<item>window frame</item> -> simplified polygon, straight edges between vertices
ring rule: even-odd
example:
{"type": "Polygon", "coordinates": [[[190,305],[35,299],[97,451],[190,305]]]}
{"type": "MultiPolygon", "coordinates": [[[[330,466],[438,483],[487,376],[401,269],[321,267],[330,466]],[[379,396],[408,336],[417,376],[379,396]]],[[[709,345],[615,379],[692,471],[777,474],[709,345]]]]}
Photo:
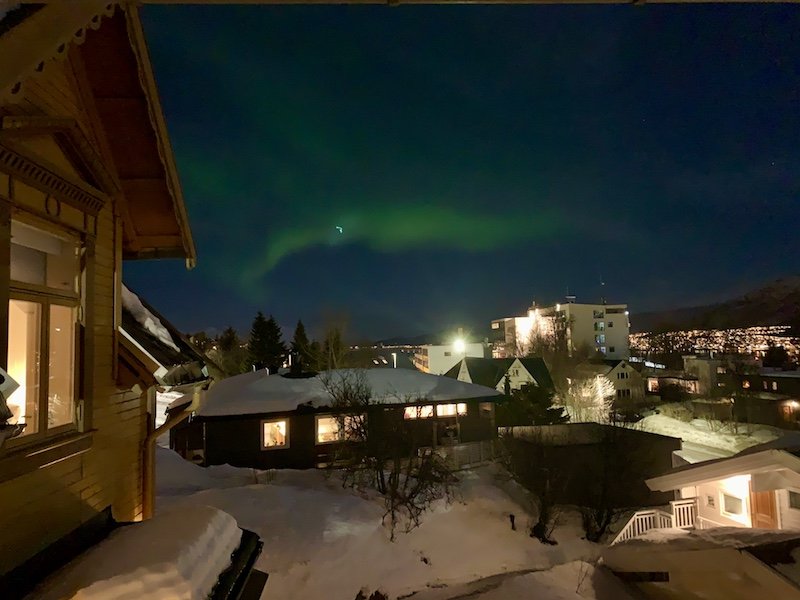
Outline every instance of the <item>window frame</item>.
{"type": "Polygon", "coordinates": [[[260,421],[260,446],[261,451],[285,450],[290,448],[291,438],[291,421],[290,417],[276,417],[278,418],[262,419],[260,421]],[[266,446],[265,441],[265,425],[272,424],[281,422],[285,424],[284,444],[271,446],[266,446]]]}
{"type": "MultiPolygon", "coordinates": [[[[6,441],[3,450],[10,452],[38,445],[45,445],[69,434],[81,432],[84,428],[83,418],[84,402],[80,396],[81,384],[85,374],[81,368],[83,347],[79,338],[83,322],[86,287],[85,281],[88,274],[88,264],[84,257],[89,245],[86,235],[65,225],[50,222],[19,209],[14,209],[8,213],[8,243],[9,256],[12,243],[10,235],[12,221],[64,240],[74,245],[77,250],[74,268],[76,284],[71,291],[13,280],[8,270],[6,305],[6,321],[11,301],[31,302],[40,305],[39,338],[39,349],[40,357],[38,379],[39,388],[37,430],[6,441]],[[64,306],[74,309],[73,334],[73,376],[72,387],[73,419],[71,423],[48,428],[49,404],[49,371],[51,306],[64,306]]],[[[9,344],[8,330],[6,322],[5,348],[7,364],[9,344]]]]}
{"type": "Polygon", "coordinates": [[[720,505],[719,509],[721,515],[731,518],[735,520],[743,518],[746,514],[747,506],[745,498],[742,498],[724,490],[720,490],[720,505]],[[727,508],[726,498],[731,498],[740,502],[741,508],[739,512],[730,512],[727,508]]]}
{"type": "Polygon", "coordinates": [[[790,509],[800,511],[800,492],[792,489],[787,489],[787,503],[790,509]],[[797,499],[795,505],[791,502],[793,497],[797,499]]]}

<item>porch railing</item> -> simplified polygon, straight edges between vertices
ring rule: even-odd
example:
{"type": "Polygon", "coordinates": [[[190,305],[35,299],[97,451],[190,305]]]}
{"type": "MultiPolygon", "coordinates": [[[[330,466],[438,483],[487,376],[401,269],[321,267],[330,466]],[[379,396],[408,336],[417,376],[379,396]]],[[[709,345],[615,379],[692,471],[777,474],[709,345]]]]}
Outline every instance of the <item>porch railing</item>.
{"type": "Polygon", "coordinates": [[[725,527],[726,525],[711,520],[703,517],[698,516],[696,522],[696,528],[701,530],[714,528],[719,527],[725,527]]]}
{"type": "Polygon", "coordinates": [[[670,502],[671,512],[660,509],[650,509],[637,511],[612,542],[611,545],[637,537],[653,529],[689,529],[697,526],[697,506],[695,498],[690,498],[670,502]]]}
{"type": "Polygon", "coordinates": [[[458,470],[490,462],[496,457],[494,446],[492,440],[486,440],[482,441],[449,445],[444,445],[436,447],[436,452],[441,454],[446,458],[452,469],[458,470]]]}

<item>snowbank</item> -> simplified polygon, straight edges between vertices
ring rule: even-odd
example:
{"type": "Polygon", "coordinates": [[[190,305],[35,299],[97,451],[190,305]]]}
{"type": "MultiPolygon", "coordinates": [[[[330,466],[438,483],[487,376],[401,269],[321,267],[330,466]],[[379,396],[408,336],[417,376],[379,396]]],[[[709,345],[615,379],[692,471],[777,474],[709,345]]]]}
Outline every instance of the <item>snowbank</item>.
{"type": "MultiPolygon", "coordinates": [[[[327,371],[311,378],[294,378],[272,375],[263,370],[243,374],[222,380],[208,391],[203,405],[198,414],[204,416],[217,416],[291,411],[304,404],[317,407],[330,405],[331,398],[325,387],[324,379],[330,377],[334,383],[341,377],[346,377],[354,371],[344,370],[327,371]]],[[[460,381],[447,377],[432,375],[409,369],[368,369],[357,371],[363,374],[375,400],[386,403],[422,400],[433,402],[443,402],[497,396],[501,394],[495,389],[460,381]]]]}
{"type": "Polygon", "coordinates": [[[645,431],[679,438],[686,442],[719,449],[730,454],[734,454],[751,446],[770,441],[782,436],[784,432],[779,429],[764,425],[752,425],[739,424],[740,433],[733,433],[729,431],[712,431],[707,420],[696,419],[688,423],[660,414],[647,416],[636,424],[645,431]]]}
{"type": "Polygon", "coordinates": [[[206,468],[190,463],[173,451],[167,448],[156,446],[156,496],[167,496],[184,495],[205,489],[236,487],[256,483],[258,479],[258,472],[252,469],[233,467],[229,465],[214,466],[206,468]]]}
{"type": "Polygon", "coordinates": [[[123,283],[122,287],[122,298],[123,306],[145,330],[157,340],[179,352],[181,352],[175,343],[167,329],[163,326],[159,319],[152,314],[142,303],[136,294],[132,293],[123,283]]]}
{"type": "Polygon", "coordinates": [[[232,516],[209,506],[194,505],[161,514],[150,520],[118,529],[105,540],[59,571],[33,595],[40,600],[53,600],[77,596],[84,600],[123,600],[143,598],[158,600],[176,599],[187,600],[203,600],[207,598],[222,572],[230,565],[231,555],[240,543],[242,533],[232,516]]]}

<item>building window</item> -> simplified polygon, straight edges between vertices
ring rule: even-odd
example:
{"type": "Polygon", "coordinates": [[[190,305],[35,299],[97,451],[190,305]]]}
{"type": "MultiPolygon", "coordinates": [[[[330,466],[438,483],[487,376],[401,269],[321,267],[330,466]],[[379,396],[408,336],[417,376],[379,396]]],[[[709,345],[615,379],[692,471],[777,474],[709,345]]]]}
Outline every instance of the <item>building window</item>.
{"type": "Polygon", "coordinates": [[[800,510],[800,493],[790,490],[789,489],[788,494],[789,505],[792,509],[796,509],[800,510]]]}
{"type": "Polygon", "coordinates": [[[425,405],[423,406],[409,406],[404,408],[404,419],[409,419],[432,418],[434,413],[434,409],[433,405],[425,405]]]}
{"type": "Polygon", "coordinates": [[[610,345],[609,350],[610,353],[614,353],[615,351],[615,347],[610,345]]]}
{"type": "Polygon", "coordinates": [[[608,326],[610,328],[614,327],[613,326],[613,321],[608,321],[607,327],[608,326]]]}
{"type": "Polygon", "coordinates": [[[750,384],[749,380],[746,379],[742,381],[742,388],[744,389],[748,389],[750,388],[750,384]]]}
{"type": "Polygon", "coordinates": [[[449,357],[451,356],[451,352],[449,351],[445,351],[444,354],[445,357],[449,357]]]}
{"type": "Polygon", "coordinates": [[[777,391],[778,389],[778,385],[776,381],[774,381],[771,383],[771,387],[773,391],[777,391]]]}
{"type": "Polygon", "coordinates": [[[262,448],[266,449],[289,448],[289,435],[288,420],[282,419],[283,420],[262,421],[262,448]]]}
{"type": "Polygon", "coordinates": [[[730,515],[739,516],[743,514],[744,506],[744,502],[741,498],[724,493],[722,493],[722,513],[730,515]]]}
{"type": "Polygon", "coordinates": [[[629,398],[631,395],[631,390],[629,389],[621,389],[617,390],[617,397],[620,398],[629,398]]]}
{"type": "Polygon", "coordinates": [[[493,402],[480,402],[479,405],[479,414],[481,418],[491,418],[493,411],[493,402]]]}
{"type": "Polygon", "coordinates": [[[768,385],[767,381],[763,381],[762,384],[763,389],[766,390],[768,389],[768,385]]]}
{"type": "Polygon", "coordinates": [[[601,353],[606,354],[606,348],[605,346],[601,346],[599,350],[600,350],[601,353]]]}
{"type": "Polygon", "coordinates": [[[716,373],[719,374],[726,374],[727,371],[725,367],[723,366],[718,366],[716,369],[716,373]]]}
{"type": "Polygon", "coordinates": [[[712,495],[707,495],[706,498],[706,506],[711,508],[715,508],[715,499],[712,495]]]}
{"type": "Polygon", "coordinates": [[[601,311],[595,310],[593,312],[593,318],[598,319],[603,319],[605,316],[604,311],[600,310],[601,311]]]}
{"type": "Polygon", "coordinates": [[[459,403],[457,404],[441,404],[436,406],[436,413],[438,417],[449,417],[459,415],[467,415],[467,403],[459,403]]]}
{"type": "Polygon", "coordinates": [[[8,373],[20,386],[6,399],[12,414],[11,422],[25,424],[21,438],[30,440],[43,435],[59,433],[76,426],[76,339],[80,276],[79,257],[80,247],[77,240],[67,236],[61,237],[13,220],[11,226],[11,279],[9,283],[8,373]]]}
{"type": "Polygon", "coordinates": [[[658,392],[659,390],[659,380],[656,378],[648,378],[647,383],[647,391],[650,392],[658,392]]]}
{"type": "Polygon", "coordinates": [[[346,439],[351,440],[358,440],[363,439],[363,428],[361,427],[366,417],[363,415],[357,415],[331,416],[316,416],[316,438],[317,444],[322,444],[342,441],[346,439]]]}

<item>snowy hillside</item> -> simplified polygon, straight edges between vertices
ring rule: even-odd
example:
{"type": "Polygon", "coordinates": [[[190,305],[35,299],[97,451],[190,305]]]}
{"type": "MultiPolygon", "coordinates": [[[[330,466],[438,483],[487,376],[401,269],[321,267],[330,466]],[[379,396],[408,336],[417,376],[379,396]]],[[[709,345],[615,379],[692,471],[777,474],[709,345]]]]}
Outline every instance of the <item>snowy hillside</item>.
{"type": "Polygon", "coordinates": [[[567,514],[554,534],[558,546],[544,546],[525,532],[530,517],[518,501],[524,502],[524,495],[490,468],[463,473],[459,500],[450,506],[441,504],[424,517],[422,526],[390,543],[387,530],[381,525],[382,505],[379,499],[345,489],[336,480],[319,471],[281,471],[263,472],[227,467],[204,469],[183,461],[169,450],[158,449],[158,510],[189,505],[211,505],[233,514],[240,526],[257,532],[266,544],[256,567],[270,574],[263,598],[353,600],[360,589],[385,591],[392,599],[413,594],[416,600],[443,600],[466,596],[483,600],[538,598],[543,600],[609,598],[624,600],[630,597],[613,576],[592,567],[600,548],[582,539],[579,515],[567,514]],[[516,514],[517,531],[510,530],[509,513],[516,514]]]}

